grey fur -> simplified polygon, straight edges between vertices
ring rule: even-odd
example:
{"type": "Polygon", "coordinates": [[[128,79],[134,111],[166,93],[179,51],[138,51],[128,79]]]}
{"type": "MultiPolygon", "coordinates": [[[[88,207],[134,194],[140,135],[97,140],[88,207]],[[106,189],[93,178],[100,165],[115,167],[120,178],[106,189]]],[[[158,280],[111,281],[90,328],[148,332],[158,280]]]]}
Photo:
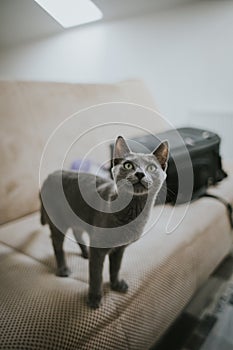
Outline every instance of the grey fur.
{"type": "Polygon", "coordinates": [[[102,295],[102,272],[105,256],[109,254],[111,288],[116,291],[126,292],[128,288],[127,283],[119,278],[119,272],[124,251],[127,245],[140,238],[150,213],[151,208],[166,176],[166,171],[168,155],[168,144],[165,140],[155,151],[149,154],[141,154],[131,152],[124,138],[119,136],[116,141],[114,151],[114,166],[112,170],[114,180],[106,179],[90,174],[67,171],[58,171],[48,176],[43,185],[40,193],[41,203],[41,221],[42,225],[49,224],[57,265],[57,275],[64,277],[69,275],[70,271],[66,264],[63,246],[65,234],[68,228],[72,228],[75,238],[81,249],[83,258],[89,258],[89,284],[88,303],[90,307],[96,308],[100,306],[102,295]],[[89,252],[81,236],[85,230],[90,236],[90,245],[89,252]]]}

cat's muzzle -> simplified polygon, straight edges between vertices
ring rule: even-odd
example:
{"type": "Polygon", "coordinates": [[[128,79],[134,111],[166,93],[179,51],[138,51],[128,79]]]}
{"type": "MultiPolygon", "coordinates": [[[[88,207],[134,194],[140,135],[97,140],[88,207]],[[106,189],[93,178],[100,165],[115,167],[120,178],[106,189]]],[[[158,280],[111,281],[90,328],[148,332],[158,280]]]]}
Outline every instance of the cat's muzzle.
{"type": "Polygon", "coordinates": [[[143,193],[147,193],[149,188],[148,185],[146,185],[140,181],[136,182],[138,183],[133,184],[134,192],[135,193],[141,194],[143,193]]]}

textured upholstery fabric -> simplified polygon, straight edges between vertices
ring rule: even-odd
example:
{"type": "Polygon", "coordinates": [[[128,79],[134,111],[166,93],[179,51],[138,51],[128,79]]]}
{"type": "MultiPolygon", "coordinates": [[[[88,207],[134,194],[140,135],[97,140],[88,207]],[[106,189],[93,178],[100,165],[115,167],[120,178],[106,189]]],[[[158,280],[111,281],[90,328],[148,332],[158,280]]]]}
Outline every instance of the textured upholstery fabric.
{"type": "MultiPolygon", "coordinates": [[[[44,173],[44,177],[51,171],[58,169],[73,139],[95,125],[118,121],[135,123],[150,129],[153,124],[153,130],[161,131],[164,127],[164,122],[153,112],[133,104],[140,104],[146,107],[154,108],[154,103],[143,84],[138,81],[131,81],[118,84],[100,85],[30,82],[0,82],[0,118],[1,122],[0,135],[0,145],[1,149],[0,158],[1,167],[0,178],[0,195],[1,199],[0,210],[0,224],[38,210],[38,198],[39,166],[43,149],[48,139],[60,124],[73,114],[97,104],[107,103],[81,113],[76,117],[63,124],[61,131],[53,138],[51,154],[47,158],[47,166],[44,173]],[[117,102],[131,103],[128,106],[117,102]],[[116,102],[116,104],[106,104],[110,102],[116,102]]],[[[81,156],[94,145],[106,139],[115,138],[118,131],[123,128],[116,125],[113,130],[114,135],[107,129],[103,139],[103,129],[99,128],[97,132],[89,134],[78,142],[78,149],[73,148],[68,161],[81,156]]],[[[106,158],[101,159],[102,151],[99,151],[99,158],[100,162],[106,158]]],[[[138,128],[132,132],[138,134],[138,128]]],[[[106,145],[105,150],[109,150],[106,145]]]]}
{"type": "MultiPolygon", "coordinates": [[[[181,224],[170,234],[166,234],[167,219],[173,210],[169,205],[165,207],[158,221],[145,236],[127,248],[122,264],[121,275],[129,283],[129,292],[124,295],[111,291],[108,282],[108,262],[106,258],[104,269],[104,295],[102,308],[92,311],[86,305],[88,286],[88,261],[81,258],[79,248],[69,233],[65,241],[65,248],[68,264],[72,271],[70,278],[59,278],[54,275],[55,262],[48,228],[39,224],[39,212],[4,224],[0,228],[0,350],[95,349],[148,349],[161,335],[181,311],[202,283],[229,252],[231,248],[232,236],[225,207],[214,199],[204,198],[191,204],[181,224]]],[[[47,139],[56,126],[71,114],[94,103],[125,101],[152,107],[153,102],[141,82],[134,81],[113,85],[86,85],[47,83],[0,82],[1,127],[0,132],[1,154],[0,194],[1,198],[0,211],[0,223],[15,219],[38,209],[38,169],[42,151],[47,139]]],[[[125,110],[116,105],[111,109],[107,105],[96,114],[84,116],[70,124],[55,140],[45,173],[56,167],[60,160],[60,151],[67,147],[78,129],[82,131],[91,126],[92,118],[107,122],[115,119],[119,112],[118,121],[123,122],[126,118],[156,131],[163,131],[167,125],[153,115],[145,116],[145,111],[133,109],[131,104],[125,110]]],[[[233,168],[228,170],[231,175],[211,191],[222,196],[233,203],[233,168]]],[[[149,226],[161,212],[161,206],[153,209],[149,226]]],[[[93,144],[101,140],[103,129],[90,140],[93,144]]],[[[184,206],[175,207],[175,217],[180,217],[184,211],[184,206]]],[[[78,150],[85,153],[87,144],[85,139],[78,150]]],[[[109,138],[114,136],[105,130],[109,138]]],[[[120,131],[116,124],[114,132],[120,131]]],[[[76,148],[70,159],[76,154],[76,148]]],[[[127,136],[134,132],[129,130],[127,136]]],[[[100,160],[102,155],[99,151],[100,160]]]]}
{"type": "MultiPolygon", "coordinates": [[[[232,239],[229,224],[224,205],[212,199],[204,198],[191,204],[184,219],[172,234],[165,234],[166,221],[173,208],[166,206],[156,225],[142,238],[127,248],[120,275],[127,280],[130,288],[126,295],[110,291],[108,281],[108,262],[106,258],[104,269],[104,293],[103,306],[97,311],[89,310],[85,303],[88,289],[88,262],[81,257],[79,248],[68,233],[65,243],[65,247],[68,264],[73,274],[68,278],[59,278],[54,275],[54,258],[48,228],[39,226],[39,213],[2,226],[0,230],[0,278],[1,282],[0,295],[0,310],[1,318],[0,349],[108,349],[148,349],[159,337],[187,303],[198,288],[230,250],[232,239]]],[[[232,175],[211,191],[218,192],[233,203],[233,179],[232,175]]],[[[159,215],[161,207],[155,207],[152,212],[151,222],[159,215]]],[[[184,209],[180,206],[176,208],[177,215],[184,209]]]]}

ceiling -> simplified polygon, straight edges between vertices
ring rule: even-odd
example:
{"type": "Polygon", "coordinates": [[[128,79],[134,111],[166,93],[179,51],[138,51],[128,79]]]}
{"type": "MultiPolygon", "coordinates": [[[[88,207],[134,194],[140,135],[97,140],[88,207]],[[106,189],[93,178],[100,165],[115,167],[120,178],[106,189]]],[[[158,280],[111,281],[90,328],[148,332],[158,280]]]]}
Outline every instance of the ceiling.
{"type": "MultiPolygon", "coordinates": [[[[69,29],[64,29],[33,0],[0,0],[0,48],[10,47],[50,35],[62,32],[69,29]]],[[[103,21],[107,21],[117,19],[135,16],[161,10],[194,1],[195,0],[93,0],[94,3],[100,8],[103,13],[103,21]]]]}

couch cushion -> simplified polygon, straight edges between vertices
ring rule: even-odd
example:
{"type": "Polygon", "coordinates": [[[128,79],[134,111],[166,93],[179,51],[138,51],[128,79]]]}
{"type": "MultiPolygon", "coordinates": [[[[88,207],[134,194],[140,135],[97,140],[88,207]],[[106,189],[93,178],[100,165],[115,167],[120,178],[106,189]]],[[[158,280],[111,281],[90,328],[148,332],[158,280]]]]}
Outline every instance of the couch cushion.
{"type": "MultiPolygon", "coordinates": [[[[136,81],[130,81],[117,84],[99,85],[34,82],[0,82],[0,116],[1,120],[0,137],[0,145],[1,149],[0,158],[1,167],[0,180],[0,224],[30,213],[38,209],[39,166],[44,147],[49,137],[53,134],[50,151],[46,153],[46,162],[43,168],[43,178],[50,172],[60,167],[67,151],[75,138],[82,135],[78,143],[76,142],[67,156],[67,166],[73,160],[84,155],[93,146],[104,141],[113,139],[122,131],[122,124],[126,122],[154,132],[163,130],[166,123],[152,110],[143,108],[140,104],[154,109],[154,103],[143,83],[136,81]],[[72,118],[66,119],[84,108],[88,109],[72,118]],[[121,125],[117,124],[112,128],[108,127],[110,122],[119,122],[121,125]],[[98,106],[89,109],[93,104],[98,106]],[[57,132],[52,134],[59,125],[57,132]],[[102,125],[93,129],[97,125],[102,125]]],[[[106,157],[100,149],[97,153],[99,161],[104,161],[106,157]]],[[[124,130],[125,136],[130,135],[130,128],[125,126],[124,130]]],[[[131,131],[132,135],[138,134],[138,129],[134,127],[131,131]]],[[[108,146],[103,147],[108,156],[108,146]]]]}
{"type": "MultiPolygon", "coordinates": [[[[0,248],[3,252],[1,256],[0,272],[1,286],[0,293],[2,322],[1,343],[4,349],[11,348],[13,344],[17,349],[65,349],[147,349],[153,344],[177,316],[193,295],[196,290],[230,251],[232,240],[230,227],[225,208],[220,202],[209,198],[203,198],[191,204],[180,225],[170,234],[165,234],[165,227],[173,208],[167,205],[156,224],[138,241],[127,248],[122,265],[121,276],[126,279],[130,287],[128,293],[123,295],[110,291],[108,283],[108,263],[106,259],[104,269],[104,294],[103,305],[99,310],[93,311],[88,309],[85,303],[88,287],[88,261],[81,258],[79,249],[69,234],[65,241],[66,257],[73,274],[68,278],[62,279],[54,275],[54,258],[48,228],[40,226],[38,213],[2,226],[0,230],[0,248]]],[[[231,175],[216,188],[212,188],[211,192],[217,192],[233,203],[233,179],[231,175]]],[[[160,213],[162,207],[153,208],[148,228],[160,213]]],[[[185,206],[175,208],[177,217],[181,216],[185,206]]]]}

